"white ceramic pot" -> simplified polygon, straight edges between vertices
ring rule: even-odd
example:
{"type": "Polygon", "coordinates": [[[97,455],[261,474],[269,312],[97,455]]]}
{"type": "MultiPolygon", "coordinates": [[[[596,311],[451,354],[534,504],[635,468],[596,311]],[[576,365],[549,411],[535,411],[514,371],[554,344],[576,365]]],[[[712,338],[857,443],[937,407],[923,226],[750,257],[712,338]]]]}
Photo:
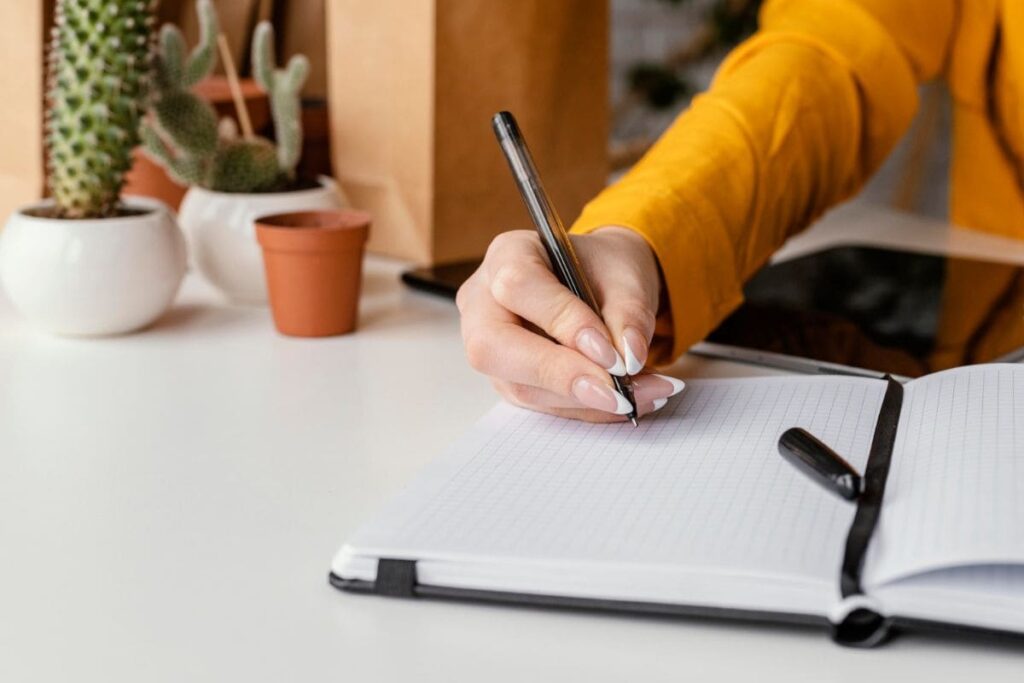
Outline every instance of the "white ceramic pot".
{"type": "Polygon", "coordinates": [[[295,211],[343,208],[348,204],[332,178],[320,177],[320,187],[289,192],[248,194],[216,192],[193,186],[187,192],[179,209],[178,219],[186,235],[195,265],[207,280],[235,303],[266,304],[267,292],[261,250],[256,238],[254,220],[260,216],[295,211]]]}
{"type": "Polygon", "coordinates": [[[186,249],[184,240],[169,208],[155,200],[132,197],[125,205],[143,212],[138,215],[99,219],[54,219],[31,215],[32,210],[52,206],[52,202],[43,202],[14,212],[0,236],[0,281],[14,307],[27,319],[42,329],[62,335],[89,336],[120,334],[141,328],[152,322],[166,310],[176,295],[186,268],[186,249]]]}

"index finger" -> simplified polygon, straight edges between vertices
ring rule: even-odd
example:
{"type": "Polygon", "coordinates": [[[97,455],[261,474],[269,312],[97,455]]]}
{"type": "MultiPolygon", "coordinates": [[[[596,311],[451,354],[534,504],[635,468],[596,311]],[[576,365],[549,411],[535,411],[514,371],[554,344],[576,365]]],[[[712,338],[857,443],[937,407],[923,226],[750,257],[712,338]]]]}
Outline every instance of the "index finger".
{"type": "Polygon", "coordinates": [[[577,350],[611,374],[624,375],[626,367],[621,355],[616,351],[606,326],[598,313],[561,283],[550,269],[549,262],[538,240],[533,238],[507,239],[501,247],[504,251],[489,261],[487,273],[492,297],[503,307],[542,330],[553,339],[564,346],[577,350]]]}

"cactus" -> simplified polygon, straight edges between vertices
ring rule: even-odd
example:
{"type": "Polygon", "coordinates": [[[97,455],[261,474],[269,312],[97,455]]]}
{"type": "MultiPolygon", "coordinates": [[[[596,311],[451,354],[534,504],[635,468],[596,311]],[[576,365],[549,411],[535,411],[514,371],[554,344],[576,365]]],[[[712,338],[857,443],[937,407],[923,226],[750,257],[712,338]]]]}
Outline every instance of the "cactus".
{"type": "Polygon", "coordinates": [[[116,215],[125,174],[131,167],[131,151],[138,141],[138,128],[150,79],[155,0],[58,0],[48,60],[48,109],[46,123],[46,142],[49,183],[55,202],[55,216],[66,218],[96,218],[116,215]]]}
{"type": "Polygon", "coordinates": [[[261,22],[255,30],[252,49],[253,76],[261,89],[268,94],[277,142],[277,154],[279,167],[289,180],[294,180],[295,170],[301,155],[302,143],[301,110],[299,95],[308,75],[309,69],[308,59],[302,55],[294,55],[289,61],[285,69],[277,70],[273,42],[274,38],[272,26],[267,22],[261,22]]]}
{"type": "Polygon", "coordinates": [[[167,24],[161,31],[156,64],[156,86],[148,120],[143,122],[141,133],[144,149],[178,181],[188,185],[198,185],[216,191],[243,193],[282,190],[295,180],[295,170],[301,154],[302,137],[299,94],[308,74],[309,62],[301,55],[293,56],[285,69],[277,70],[273,47],[273,30],[268,22],[257,25],[253,41],[252,58],[256,83],[268,94],[277,140],[277,145],[262,137],[238,138],[233,126],[219,125],[213,108],[190,92],[190,87],[208,74],[214,66],[217,19],[210,0],[197,0],[201,29],[200,43],[185,59],[186,43],[177,27],[167,24]]]}
{"type": "Polygon", "coordinates": [[[218,191],[240,193],[270,191],[283,188],[284,184],[277,160],[277,153],[273,144],[264,138],[257,137],[249,140],[240,139],[222,143],[219,148],[208,173],[208,183],[210,188],[218,191]]]}
{"type": "Polygon", "coordinates": [[[185,38],[174,24],[166,24],[161,28],[155,62],[155,85],[148,118],[142,121],[140,133],[144,150],[157,162],[161,164],[174,179],[183,184],[203,184],[219,143],[217,115],[213,107],[192,93],[190,88],[212,72],[216,62],[216,38],[219,30],[215,10],[210,0],[197,0],[197,11],[200,23],[200,41],[186,57],[185,38]]]}

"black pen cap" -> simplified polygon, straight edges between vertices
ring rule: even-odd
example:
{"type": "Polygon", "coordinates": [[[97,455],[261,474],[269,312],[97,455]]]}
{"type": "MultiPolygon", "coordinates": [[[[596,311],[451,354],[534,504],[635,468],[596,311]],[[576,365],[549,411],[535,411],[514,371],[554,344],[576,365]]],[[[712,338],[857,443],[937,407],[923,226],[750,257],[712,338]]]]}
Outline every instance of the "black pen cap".
{"type": "Polygon", "coordinates": [[[856,500],[862,492],[862,477],[851,465],[832,449],[807,431],[800,428],[791,428],[782,434],[778,443],[778,449],[783,458],[812,480],[826,489],[847,500],[856,500]]]}

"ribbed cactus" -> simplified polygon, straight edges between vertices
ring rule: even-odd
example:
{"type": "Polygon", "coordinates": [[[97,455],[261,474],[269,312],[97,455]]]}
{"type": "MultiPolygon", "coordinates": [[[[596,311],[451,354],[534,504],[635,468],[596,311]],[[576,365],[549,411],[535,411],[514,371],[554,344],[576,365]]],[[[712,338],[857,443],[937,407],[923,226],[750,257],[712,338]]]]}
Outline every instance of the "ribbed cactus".
{"type": "Polygon", "coordinates": [[[191,87],[209,73],[214,66],[217,19],[210,0],[196,0],[201,28],[200,42],[186,59],[185,41],[176,26],[166,24],[161,31],[157,59],[156,89],[151,107],[151,121],[144,121],[141,131],[144,146],[149,155],[181,183],[224,192],[265,192],[285,189],[295,178],[295,170],[301,154],[302,137],[299,94],[308,73],[308,61],[301,55],[293,56],[285,70],[276,70],[273,46],[273,29],[268,22],[259,23],[254,34],[252,58],[257,83],[269,96],[278,146],[261,137],[242,138],[219,131],[216,113],[210,105],[192,94],[191,87]]]}
{"type": "Polygon", "coordinates": [[[57,0],[48,65],[48,110],[46,122],[46,141],[49,181],[58,216],[68,218],[108,217],[116,214],[125,173],[131,168],[131,151],[138,142],[138,129],[150,80],[155,0],[57,0]]]}

